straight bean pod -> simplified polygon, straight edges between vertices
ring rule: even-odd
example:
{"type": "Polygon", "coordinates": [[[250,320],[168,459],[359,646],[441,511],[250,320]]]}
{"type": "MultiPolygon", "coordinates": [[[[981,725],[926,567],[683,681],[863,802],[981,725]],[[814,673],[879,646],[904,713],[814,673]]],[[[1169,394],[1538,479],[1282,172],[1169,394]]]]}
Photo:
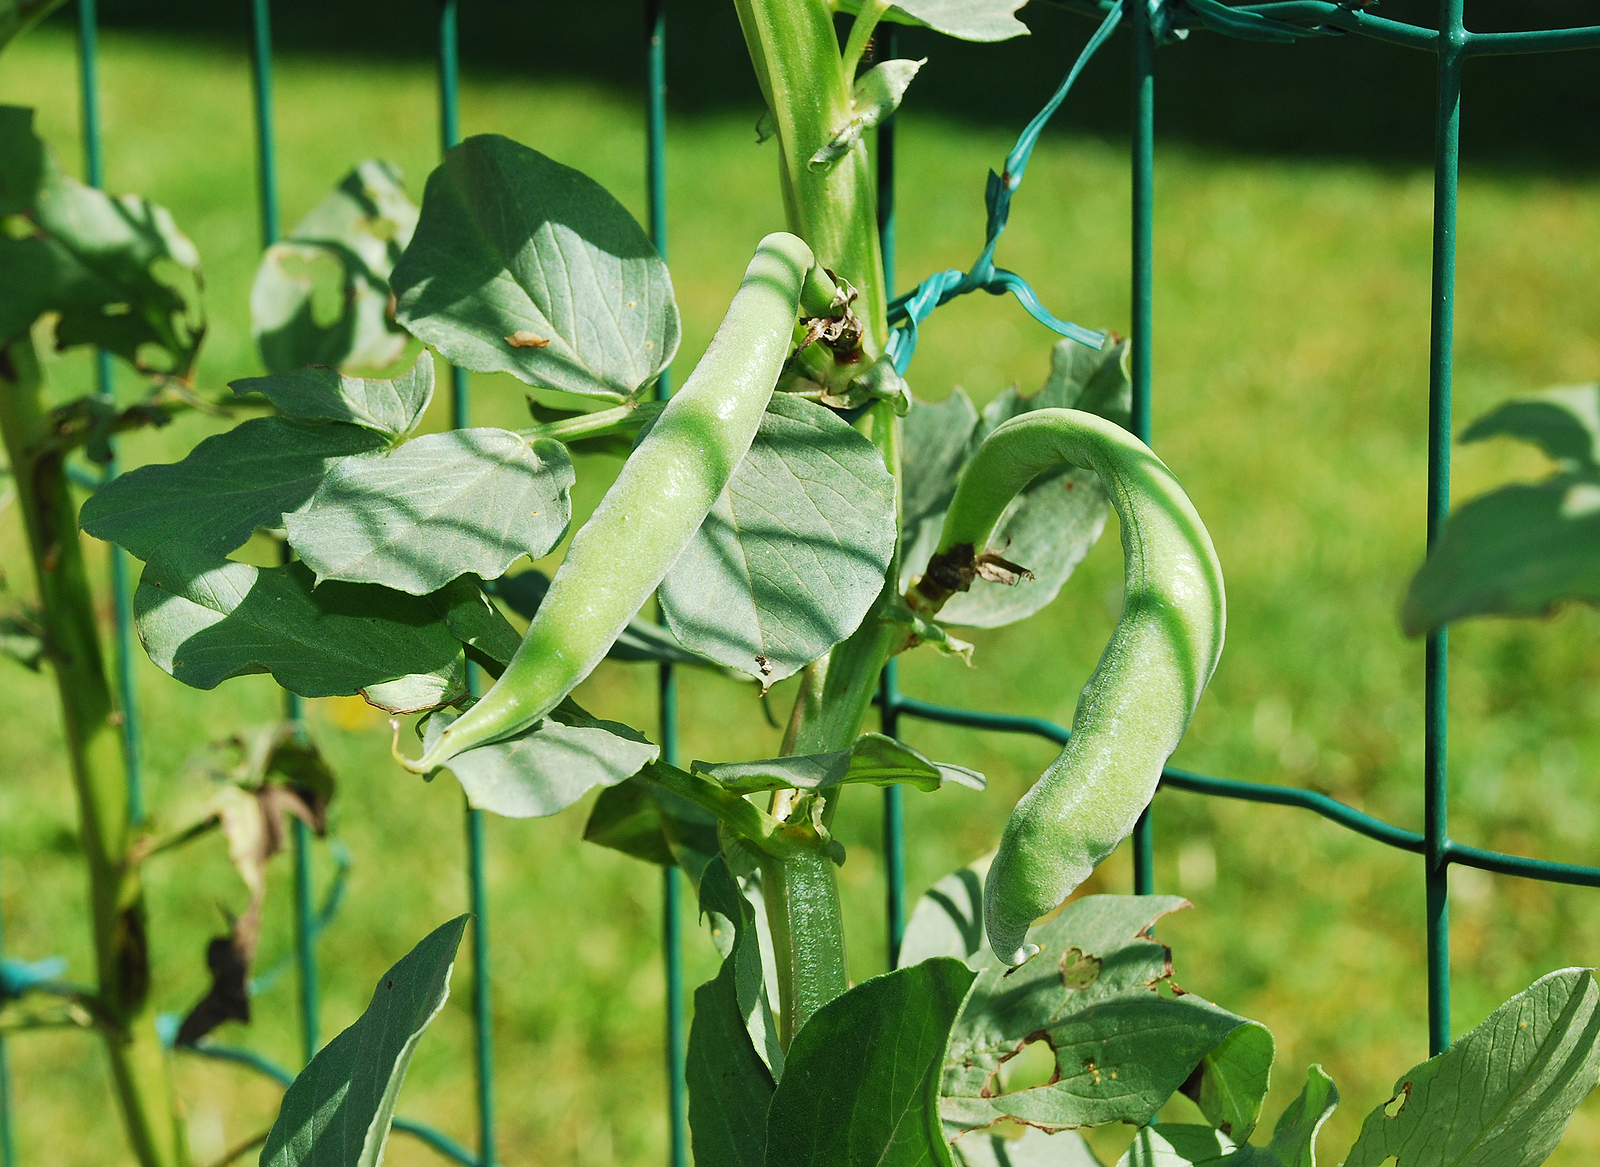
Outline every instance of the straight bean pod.
{"type": "Polygon", "coordinates": [[[1156,790],[1163,767],[1180,740],[1222,652],[1225,626],[1224,581],[1211,539],[1189,498],[1168,468],[1137,438],[1105,418],[1074,410],[1042,409],[1007,422],[988,436],[963,473],[920,599],[932,608],[983,568],[982,553],[1009,501],[1038,474],[1065,463],[1093,470],[1103,482],[1120,520],[1125,559],[1125,598],[1121,617],[1076,707],[1071,738],[1060,755],[1018,804],[1008,821],[985,887],[985,923],[992,949],[1006,964],[1019,964],[1035,951],[1025,941],[1030,924],[1062,902],[1129,833],[1156,790]]]}
{"type": "Polygon", "coordinates": [[[587,523],[578,532],[515,656],[494,686],[415,761],[402,760],[409,769],[426,773],[466,750],[518,733],[544,717],[593,670],[626,624],[644,604],[697,530],[750,446],[789,351],[803,287],[814,264],[811,248],[791,233],[774,233],[763,239],[709,348],[633,453],[587,523]]]}

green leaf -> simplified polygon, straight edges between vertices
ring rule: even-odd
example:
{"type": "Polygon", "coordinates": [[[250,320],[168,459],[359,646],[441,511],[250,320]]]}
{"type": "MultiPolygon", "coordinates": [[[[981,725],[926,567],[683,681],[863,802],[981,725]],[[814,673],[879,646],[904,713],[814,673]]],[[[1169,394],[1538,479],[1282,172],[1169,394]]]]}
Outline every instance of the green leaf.
{"type": "Polygon", "coordinates": [[[9,657],[35,673],[41,670],[45,655],[45,644],[43,630],[35,621],[19,616],[0,617],[0,654],[9,657]]]}
{"type": "Polygon", "coordinates": [[[729,873],[725,861],[719,857],[708,866],[700,883],[701,914],[712,914],[720,933],[733,933],[717,977],[696,990],[686,1066],[693,1156],[699,1167],[761,1167],[765,1161],[767,1115],[776,1077],[782,1074],[784,1062],[764,984],[753,909],[729,873]]]}
{"type": "Polygon", "coordinates": [[[1600,1073],[1600,999],[1593,969],[1574,968],[1548,974],[1498,1008],[1484,1021],[1441,1054],[1413,1068],[1396,1082],[1393,1097],[1370,1113],[1344,1167],[1377,1167],[1395,1156],[1397,1167],[1452,1167],[1493,1163],[1494,1167],[1536,1167],[1552,1153],[1578,1104],[1591,1092],[1600,1073]]]}
{"type": "Polygon", "coordinates": [[[249,420],[229,431],[203,440],[179,463],[140,467],[105,484],[85,501],[80,514],[81,526],[91,535],[120,545],[139,558],[148,559],[164,544],[177,539],[197,548],[223,554],[242,546],[259,527],[281,527],[284,515],[304,505],[328,471],[343,459],[382,450],[387,444],[380,435],[358,427],[269,417],[249,420]]]}
{"type": "Polygon", "coordinates": [[[1600,602],[1600,475],[1560,474],[1537,484],[1514,484],[1478,497],[1453,512],[1410,586],[1402,610],[1402,624],[1408,635],[1420,635],[1455,619],[1484,614],[1543,615],[1565,600],[1600,602]]]}
{"type": "Polygon", "coordinates": [[[637,775],[600,792],[584,831],[584,840],[663,866],[681,866],[693,884],[699,886],[706,868],[720,853],[715,817],[707,811],[637,775]]]}
{"type": "MultiPolygon", "coordinates": [[[[891,22],[924,27],[967,41],[992,42],[1029,34],[1029,28],[1013,16],[1028,0],[902,0],[885,14],[883,19],[891,22]]],[[[833,0],[836,10],[853,14],[859,12],[863,0],[833,0]]]]}
{"type": "MultiPolygon", "coordinates": [[[[638,773],[643,766],[659,757],[660,749],[627,725],[593,718],[569,699],[528,730],[498,742],[468,750],[452,758],[447,766],[461,784],[472,807],[512,818],[544,817],[560,812],[597,786],[613,786],[638,773]]],[[[429,749],[457,714],[442,712],[428,720],[424,747],[429,749]]]]}
{"type": "Polygon", "coordinates": [[[63,175],[31,128],[32,111],[4,106],[0,145],[7,151],[0,168],[18,174],[18,187],[9,186],[2,201],[22,215],[0,237],[0,343],[23,335],[46,312],[60,312],[55,334],[61,347],[90,343],[108,349],[144,370],[187,379],[206,326],[199,298],[199,256],[191,241],[178,230],[168,210],[132,194],[115,198],[63,175]],[[29,185],[35,186],[28,204],[19,206],[29,185]]]}
{"type": "Polygon", "coordinates": [[[634,396],[670,362],[679,344],[679,319],[666,266],[637,222],[610,194],[586,176],[504,137],[480,134],[453,148],[427,181],[421,217],[411,243],[392,274],[399,321],[457,366],[481,372],[508,372],[527,383],[585,395],[615,398],[634,396]]]}
{"type": "Polygon", "coordinates": [[[1184,1091],[1196,1103],[1207,1120],[1237,1142],[1245,1142],[1256,1127],[1270,1082],[1270,1075],[1275,1056],[1275,1041],[1265,1026],[1251,1023],[1239,1026],[1201,1060],[1198,1075],[1185,1082],[1184,1091]]]}
{"type": "Polygon", "coordinates": [[[1459,440],[1465,444],[1498,436],[1510,436],[1536,444],[1552,459],[1561,463],[1569,471],[1600,470],[1600,385],[1591,384],[1547,390],[1515,398],[1502,404],[1464,430],[1459,440]]]}
{"type": "Polygon", "coordinates": [[[1035,1128],[1026,1128],[1021,1138],[1013,1139],[976,1132],[957,1141],[953,1148],[959,1167],[1102,1167],[1083,1137],[1069,1130],[1052,1135],[1035,1128]]]}
{"type": "Polygon", "coordinates": [[[1190,993],[1168,997],[1157,991],[1171,982],[1170,950],[1148,937],[1157,919],[1188,904],[1176,897],[1090,896],[1072,903],[1028,935],[1041,952],[1018,969],[1008,970],[985,950],[974,962],[983,968],[952,1034],[943,1087],[942,1114],[950,1137],[1012,1117],[1047,1130],[1115,1122],[1144,1125],[1223,1041],[1241,1026],[1255,1025],[1190,993]],[[990,1096],[1002,1064],[1033,1040],[1045,1040],[1054,1051],[1059,1076],[1049,1084],[990,1096]]]}
{"type": "Polygon", "coordinates": [[[927,403],[916,399],[902,423],[902,534],[903,558],[900,585],[902,593],[909,588],[916,574],[924,570],[940,539],[944,515],[955,492],[960,473],[972,449],[972,439],[980,418],[965,391],[958,387],[943,402],[927,403]]]}
{"type": "Polygon", "coordinates": [[[817,1164],[888,1167],[949,1167],[953,1162],[939,1119],[939,1082],[951,1028],[976,975],[958,960],[937,958],[867,980],[818,1010],[792,1040],[782,1078],[772,1100],[767,1129],[767,1167],[813,1167],[817,1164]]]}
{"type": "Polygon", "coordinates": [[[405,1074],[422,1033],[442,1009],[447,997],[454,958],[469,917],[465,914],[437,928],[379,979],[370,1003],[359,1019],[316,1054],[287,1090],[260,1157],[262,1167],[306,1167],[333,1162],[345,1167],[374,1167],[381,1162],[405,1074]]]}
{"type": "Polygon", "coordinates": [[[485,595],[476,577],[462,576],[429,597],[434,609],[445,621],[452,636],[464,645],[475,650],[491,661],[502,666],[508,664],[521,643],[521,636],[504,616],[485,595]]]}
{"type": "Polygon", "coordinates": [[[330,583],[312,590],[311,573],[299,562],[263,570],[181,542],[169,542],[150,556],[133,599],[138,633],[154,663],[181,682],[206,690],[233,676],[267,672],[284,687],[305,697],[363,694],[371,702],[395,712],[415,712],[457,700],[465,693],[463,650],[428,601],[371,585],[330,583]]]}
{"type": "Polygon", "coordinates": [[[1140,1130],[1128,1152],[1119,1160],[1118,1167],[1315,1167],[1315,1138],[1339,1102],[1338,1091],[1319,1065],[1309,1068],[1307,1086],[1279,1118],[1271,1143],[1265,1148],[1242,1142],[1237,1144],[1222,1131],[1206,1126],[1183,1124],[1157,1124],[1140,1130]]]}
{"type": "Polygon", "coordinates": [[[378,456],[347,460],[331,467],[305,507],[285,517],[288,541],[322,581],[329,579],[381,584],[415,595],[433,592],[466,572],[495,579],[524,554],[537,559],[550,551],[564,534],[571,515],[570,489],[576,477],[565,447],[551,439],[530,440],[504,429],[478,428],[423,435],[378,456]]]}
{"type": "Polygon", "coordinates": [[[344,422],[372,430],[392,439],[404,438],[418,427],[432,399],[435,385],[435,370],[432,355],[423,352],[407,373],[392,379],[370,379],[348,376],[328,367],[306,367],[262,377],[237,380],[229,385],[238,396],[262,394],[287,415],[304,420],[344,422]]]}
{"type": "Polygon", "coordinates": [[[738,794],[780,789],[822,790],[845,783],[862,782],[880,786],[907,783],[925,791],[934,791],[950,781],[979,791],[986,785],[982,775],[963,767],[933,762],[914,749],[882,734],[866,733],[856,740],[849,749],[818,755],[796,755],[750,762],[710,764],[698,761],[691,763],[691,770],[711,778],[738,794]]]}
{"type": "MultiPolygon", "coordinates": [[[[611,659],[634,662],[649,661],[715,666],[715,662],[682,647],[670,631],[651,622],[636,617],[631,619],[606,655],[611,659]]],[[[493,581],[493,591],[517,614],[532,621],[550,585],[550,578],[536,568],[493,581]]]]}
{"type": "Polygon", "coordinates": [[[666,623],[685,647],[771,685],[809,664],[853,632],[881,592],[895,541],[894,481],[873,444],[830,410],[791,395],[777,394],[763,418],[756,439],[704,523],[663,580],[658,596],[666,623]]]}
{"type": "Polygon", "coordinates": [[[390,317],[389,275],[412,235],[419,214],[403,190],[403,176],[392,163],[370,159],[357,165],[283,240],[268,247],[257,271],[250,297],[252,331],[267,369],[280,373],[306,365],[382,367],[398,359],[406,346],[407,334],[390,317]]]}
{"type": "MultiPolygon", "coordinates": [[[[976,578],[969,591],[952,596],[937,615],[941,623],[993,628],[1027,618],[1054,599],[1069,576],[1099,538],[1111,508],[1097,474],[1076,467],[1062,467],[1039,476],[1016,498],[996,526],[989,547],[1033,574],[1013,585],[976,578]]],[[[1036,409],[1058,407],[1089,411],[1126,427],[1131,411],[1131,384],[1126,365],[1128,346],[1125,342],[1098,352],[1066,339],[1053,346],[1050,376],[1035,395],[1024,397],[1009,389],[986,407],[972,440],[974,447],[1003,422],[1036,409]]],[[[913,565],[917,574],[926,566],[925,557],[913,565]]],[[[923,555],[931,554],[935,545],[928,545],[923,555]]]]}
{"type": "Polygon", "coordinates": [[[935,956],[946,956],[968,962],[971,967],[982,968],[990,960],[983,922],[983,881],[989,862],[988,857],[943,878],[919,898],[908,921],[900,948],[899,967],[908,967],[935,956]]]}

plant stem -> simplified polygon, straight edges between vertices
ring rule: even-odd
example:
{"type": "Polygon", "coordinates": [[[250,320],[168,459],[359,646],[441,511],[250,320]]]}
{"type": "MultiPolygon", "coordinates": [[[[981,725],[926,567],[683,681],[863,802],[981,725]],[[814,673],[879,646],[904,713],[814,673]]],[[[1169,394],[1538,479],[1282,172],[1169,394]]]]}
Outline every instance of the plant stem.
{"type": "Polygon", "coordinates": [[[532,439],[547,437],[563,441],[622,432],[629,428],[636,428],[659,413],[664,406],[662,402],[634,402],[524,429],[518,431],[521,436],[532,439]]]}
{"type": "Polygon", "coordinates": [[[25,337],[0,350],[0,430],[9,458],[35,569],[47,653],[57,678],[66,748],[79,809],[80,838],[88,870],[99,1005],[110,1024],[104,1030],[113,1079],[131,1149],[142,1167],[186,1167],[190,1159],[164,1050],[154,1027],[144,899],[138,871],[128,863],[132,835],[129,821],[126,761],[116,712],[104,666],[73,501],[60,451],[52,449],[42,373],[33,340],[25,337]]]}
{"type": "Polygon", "coordinates": [[[877,24],[892,5],[892,0],[865,0],[852,23],[843,55],[842,68],[846,80],[852,83],[858,67],[877,24]]]}
{"type": "Polygon", "coordinates": [[[865,347],[870,357],[878,355],[887,337],[887,313],[876,217],[874,177],[864,142],[831,166],[812,169],[808,162],[852,117],[851,85],[843,67],[828,5],[817,0],[735,0],[755,72],[778,131],[781,183],[789,229],[809,243],[819,263],[846,278],[860,293],[858,312],[866,328],[865,347]]]}
{"type": "Polygon", "coordinates": [[[778,856],[764,856],[762,864],[762,892],[772,936],[779,983],[781,1044],[787,1050],[794,1035],[817,1010],[849,989],[843,941],[842,916],[833,860],[820,849],[803,848],[778,856]]]}

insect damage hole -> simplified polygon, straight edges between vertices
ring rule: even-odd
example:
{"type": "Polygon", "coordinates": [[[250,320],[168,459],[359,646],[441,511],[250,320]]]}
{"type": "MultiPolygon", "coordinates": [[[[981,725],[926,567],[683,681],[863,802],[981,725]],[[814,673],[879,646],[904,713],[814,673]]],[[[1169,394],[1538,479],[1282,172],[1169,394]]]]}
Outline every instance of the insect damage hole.
{"type": "Polygon", "coordinates": [[[1055,1050],[1046,1034],[1036,1033],[1028,1038],[1000,1063],[984,1092],[985,1096],[1010,1094],[1054,1083],[1060,1078],[1055,1050]]]}
{"type": "Polygon", "coordinates": [[[1384,1113],[1386,1117],[1393,1119],[1399,1115],[1409,1100],[1414,1084],[1409,1080],[1404,1082],[1399,1092],[1384,1104],[1384,1113]]]}

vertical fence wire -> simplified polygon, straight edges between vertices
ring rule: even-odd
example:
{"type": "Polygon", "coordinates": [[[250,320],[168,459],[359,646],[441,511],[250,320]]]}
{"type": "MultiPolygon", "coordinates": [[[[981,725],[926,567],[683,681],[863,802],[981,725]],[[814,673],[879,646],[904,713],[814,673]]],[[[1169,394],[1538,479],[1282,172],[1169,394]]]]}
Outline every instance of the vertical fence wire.
{"type": "MultiPolygon", "coordinates": [[[[128,813],[131,824],[142,824],[145,817],[140,724],[134,678],[135,661],[127,553],[119,545],[111,544],[109,564],[114,616],[113,633],[128,795],[128,813]]],[[[98,93],[98,21],[96,0],[78,0],[78,19],[81,121],[86,184],[99,189],[105,185],[98,93]]],[[[96,391],[103,400],[114,401],[114,367],[110,352],[97,348],[94,355],[96,391]]],[[[111,459],[102,466],[102,481],[109,481],[118,474],[114,443],[110,443],[111,459]]]]}
{"type": "MultiPolygon", "coordinates": [[[[0,1167],[17,1167],[17,1157],[15,1143],[15,1130],[13,1120],[10,1071],[8,1054],[4,1037],[0,1034],[0,1167]]],[[[0,957],[3,957],[4,941],[3,913],[0,913],[0,957]]]]}
{"type": "MultiPolygon", "coordinates": [[[[1151,437],[1151,365],[1153,310],[1153,184],[1154,167],[1153,134],[1154,102],[1153,71],[1154,40],[1150,19],[1150,6],[1138,0],[1128,7],[1132,58],[1131,228],[1131,364],[1132,400],[1130,426],[1135,435],[1148,444],[1151,437]]],[[[1138,818],[1132,836],[1135,895],[1154,894],[1154,857],[1152,807],[1147,806],[1138,818]]]]}
{"type": "MultiPolygon", "coordinates": [[[[893,783],[883,790],[883,841],[885,876],[885,907],[888,968],[897,967],[906,924],[904,821],[903,788],[893,783]]],[[[877,216],[884,276],[884,295],[891,300],[895,294],[896,230],[895,191],[895,118],[892,114],[879,125],[877,133],[877,216]]],[[[881,729],[886,736],[898,737],[898,662],[891,658],[884,666],[880,680],[882,720],[881,729]]],[[[876,34],[881,46],[873,57],[879,61],[894,59],[897,54],[897,38],[893,29],[881,24],[876,34]]]]}
{"type": "MultiPolygon", "coordinates": [[[[662,952],[666,1006],[666,1065],[668,1088],[669,1163],[673,1167],[689,1167],[689,1136],[687,1119],[686,1047],[681,922],[681,878],[677,866],[666,866],[662,873],[662,952]]],[[[665,175],[666,100],[665,62],[666,0],[645,0],[646,63],[646,171],[649,225],[652,242],[664,260],[667,254],[666,188],[665,175]]],[[[661,663],[658,676],[658,719],[662,760],[672,765],[678,762],[677,680],[671,663],[661,663]]],[[[656,397],[663,400],[670,396],[670,370],[663,370],[656,383],[656,397]]]]}
{"type": "MultiPolygon", "coordinates": [[[[1437,85],[1428,440],[1427,540],[1431,549],[1449,512],[1452,378],[1461,75],[1465,47],[1464,0],[1441,0],[1437,85]]],[[[1425,651],[1425,801],[1424,812],[1429,1044],[1431,1055],[1441,1052],[1450,1041],[1450,944],[1448,915],[1447,742],[1448,724],[1447,633],[1442,627],[1427,637],[1425,651]]]]}
{"type": "MultiPolygon", "coordinates": [[[[267,248],[277,241],[280,231],[273,115],[272,48],[270,0],[250,0],[252,89],[257,152],[258,203],[262,245],[267,248]]],[[[294,922],[296,963],[298,976],[303,1062],[309,1062],[319,1046],[320,1003],[315,940],[315,914],[312,899],[311,832],[301,820],[291,817],[294,875],[294,922]]],[[[282,694],[284,717],[297,724],[303,719],[303,702],[299,696],[285,689],[282,694]]]]}
{"type": "MultiPolygon", "coordinates": [[[[464,805],[467,889],[472,925],[471,951],[473,964],[472,1009],[474,1035],[474,1061],[478,1130],[478,1161],[481,1167],[491,1167],[495,1160],[495,1115],[491,999],[492,973],[488,936],[484,812],[464,805]]],[[[441,153],[446,152],[460,141],[459,94],[459,40],[457,0],[440,0],[438,15],[438,83],[441,153]]],[[[452,427],[461,430],[470,426],[470,392],[467,371],[450,366],[452,427]]],[[[482,684],[476,664],[467,663],[468,692],[476,696],[482,684]]],[[[421,359],[433,359],[426,349],[421,359]]]]}

